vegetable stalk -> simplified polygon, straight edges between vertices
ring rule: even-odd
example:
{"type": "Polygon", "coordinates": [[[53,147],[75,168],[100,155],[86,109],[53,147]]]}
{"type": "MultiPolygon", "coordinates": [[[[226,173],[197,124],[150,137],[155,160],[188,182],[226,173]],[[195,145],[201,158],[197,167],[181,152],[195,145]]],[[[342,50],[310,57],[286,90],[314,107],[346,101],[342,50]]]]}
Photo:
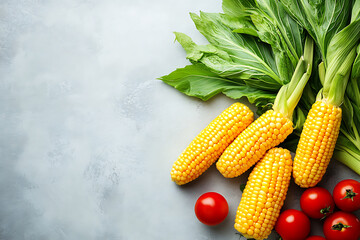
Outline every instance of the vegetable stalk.
{"type": "MultiPolygon", "coordinates": [[[[346,90],[346,94],[344,100],[343,108],[344,116],[339,135],[339,139],[336,145],[334,153],[334,158],[341,162],[353,170],[360,175],[360,133],[359,135],[360,127],[360,88],[359,84],[360,76],[360,55],[358,54],[356,58],[352,67],[351,77],[346,90]]],[[[358,52],[359,52],[359,47],[357,48],[358,52]]]]}

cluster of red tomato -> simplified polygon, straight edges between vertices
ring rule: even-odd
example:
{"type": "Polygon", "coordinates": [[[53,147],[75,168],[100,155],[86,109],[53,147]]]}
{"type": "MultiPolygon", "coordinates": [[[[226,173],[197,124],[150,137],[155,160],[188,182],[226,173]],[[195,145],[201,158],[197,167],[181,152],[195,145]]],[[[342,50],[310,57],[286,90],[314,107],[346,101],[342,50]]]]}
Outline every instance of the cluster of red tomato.
{"type": "Polygon", "coordinates": [[[360,224],[359,220],[352,212],[360,209],[360,184],[358,181],[351,179],[347,179],[338,183],[333,190],[333,196],[327,189],[320,187],[315,187],[305,190],[300,199],[300,204],[302,211],[291,209],[286,210],[280,214],[274,229],[280,234],[283,240],[325,240],[325,238],[318,236],[313,236],[307,237],[310,232],[310,222],[309,217],[315,219],[319,219],[323,220],[323,232],[327,240],[338,240],[342,239],[351,240],[358,240],[360,236],[360,224]],[[339,209],[335,211],[335,205],[339,209]]]}
{"type": "MultiPolygon", "coordinates": [[[[327,189],[320,187],[315,187],[305,190],[300,199],[300,204],[302,211],[291,209],[286,210],[281,213],[275,225],[275,229],[281,236],[283,240],[325,240],[325,238],[318,236],[308,236],[310,232],[310,222],[309,217],[315,219],[320,219],[324,221],[323,226],[323,231],[327,240],[358,240],[360,237],[360,224],[359,220],[355,215],[351,213],[360,209],[360,182],[352,179],[347,179],[338,183],[333,190],[333,196],[327,189]]],[[[229,209],[226,199],[220,194],[213,192],[209,192],[200,196],[195,205],[195,213],[198,219],[203,223],[207,225],[216,225],[220,223],[227,217],[229,209]]]]}

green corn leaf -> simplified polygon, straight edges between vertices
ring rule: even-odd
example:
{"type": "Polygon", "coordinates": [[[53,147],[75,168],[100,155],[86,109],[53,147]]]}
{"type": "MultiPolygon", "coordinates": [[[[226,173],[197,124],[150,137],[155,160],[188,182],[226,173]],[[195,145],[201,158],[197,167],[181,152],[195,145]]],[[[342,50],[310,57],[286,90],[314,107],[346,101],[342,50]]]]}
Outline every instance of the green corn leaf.
{"type": "Polygon", "coordinates": [[[343,132],[344,131],[348,134],[352,136],[354,135],[353,129],[352,129],[354,113],[354,110],[351,102],[347,96],[344,97],[344,102],[342,106],[342,122],[341,127],[343,132]]]}
{"type": "MultiPolygon", "coordinates": [[[[268,45],[258,41],[258,39],[248,35],[244,35],[233,32],[234,29],[229,27],[229,17],[222,14],[210,13],[201,12],[200,16],[192,13],[191,16],[198,30],[206,37],[210,44],[219,49],[228,53],[232,61],[228,66],[224,61],[214,58],[208,59],[208,62],[204,63],[209,67],[214,69],[223,76],[234,76],[231,78],[246,79],[263,79],[267,85],[263,87],[267,90],[269,86],[276,90],[283,84],[278,74],[275,60],[272,52],[268,45]],[[220,69],[215,69],[220,63],[223,65],[220,69]],[[214,64],[210,66],[213,62],[214,64]]],[[[235,20],[231,19],[232,24],[235,20]]]]}
{"type": "Polygon", "coordinates": [[[210,45],[198,45],[194,42],[192,40],[190,37],[183,33],[178,32],[174,32],[176,37],[176,41],[178,41],[182,46],[183,47],[187,54],[187,58],[191,61],[196,62],[201,61],[202,58],[207,55],[208,56],[213,56],[211,55],[217,56],[222,59],[229,61],[231,61],[230,57],[226,52],[219,49],[209,44],[210,45]]]}
{"type": "Polygon", "coordinates": [[[356,104],[353,103],[354,115],[353,121],[354,121],[353,127],[354,133],[354,135],[358,142],[359,152],[360,150],[360,106],[356,104]]]}
{"type": "Polygon", "coordinates": [[[205,101],[227,89],[237,86],[241,86],[241,84],[230,80],[219,77],[218,75],[210,71],[205,65],[201,64],[196,64],[192,65],[189,65],[183,68],[179,68],[174,71],[168,75],[163,76],[159,78],[159,79],[183,93],[189,96],[196,97],[201,99],[205,101]]]}
{"type": "Polygon", "coordinates": [[[254,0],[223,0],[222,3],[222,8],[225,14],[226,14],[233,17],[237,17],[242,16],[247,14],[246,9],[256,8],[256,4],[254,0]]]}
{"type": "Polygon", "coordinates": [[[296,20],[300,25],[304,27],[316,42],[324,58],[326,58],[327,49],[332,37],[346,26],[350,19],[351,15],[352,1],[348,0],[279,0],[285,5],[286,9],[296,20]]]}
{"type": "MultiPolygon", "coordinates": [[[[346,94],[349,99],[358,106],[360,106],[360,55],[358,50],[358,53],[358,54],[353,64],[352,68],[351,77],[349,81],[348,85],[346,89],[346,94]]],[[[360,45],[359,45],[358,49],[359,49],[360,45]]]]}
{"type": "Polygon", "coordinates": [[[262,108],[274,99],[273,94],[257,89],[252,88],[240,82],[224,78],[221,77],[211,71],[204,64],[198,63],[197,64],[189,65],[183,68],[177,69],[168,75],[160,77],[159,79],[183,93],[189,96],[200,98],[200,99],[205,101],[218,94],[223,93],[227,96],[234,99],[239,99],[246,96],[252,104],[253,103],[262,108]]]}
{"type": "Polygon", "coordinates": [[[360,38],[360,19],[353,22],[346,27],[334,36],[331,40],[328,47],[327,57],[325,61],[326,69],[325,79],[323,84],[324,88],[323,92],[324,96],[330,100],[330,102],[338,106],[343,102],[343,98],[347,84],[356,55],[356,48],[358,45],[360,38]]]}
{"type": "Polygon", "coordinates": [[[355,0],[354,5],[353,3],[351,18],[351,22],[358,20],[360,17],[360,0],[355,0]]]}
{"type": "Polygon", "coordinates": [[[287,13],[283,5],[280,1],[266,0],[258,0],[257,3],[262,15],[267,21],[272,23],[272,25],[276,27],[276,32],[278,33],[282,48],[287,51],[287,53],[293,64],[294,67],[303,53],[304,35],[303,28],[293,20],[291,16],[287,13]]]}
{"type": "Polygon", "coordinates": [[[340,132],[335,149],[333,156],[335,159],[341,162],[353,170],[358,174],[360,175],[360,150],[359,146],[356,146],[349,138],[345,136],[340,132]]]}
{"type": "Polygon", "coordinates": [[[290,79],[293,71],[303,51],[304,35],[303,28],[297,24],[285,10],[285,9],[281,2],[277,1],[264,0],[252,1],[230,0],[223,0],[223,6],[224,12],[234,17],[243,18],[249,16],[255,28],[242,28],[236,29],[233,31],[240,33],[248,34],[259,37],[264,42],[270,44],[274,55],[276,66],[281,80],[285,85],[290,79]]]}
{"type": "Polygon", "coordinates": [[[244,79],[249,79],[250,82],[259,82],[261,89],[266,90],[271,90],[276,91],[281,85],[273,80],[268,76],[260,72],[255,69],[251,69],[245,65],[240,65],[239,63],[232,60],[230,55],[226,52],[217,48],[212,45],[197,45],[192,41],[190,37],[182,33],[175,32],[176,39],[183,47],[187,53],[187,58],[193,63],[201,63],[207,66],[213,72],[220,76],[238,81],[244,83],[244,79]]]}

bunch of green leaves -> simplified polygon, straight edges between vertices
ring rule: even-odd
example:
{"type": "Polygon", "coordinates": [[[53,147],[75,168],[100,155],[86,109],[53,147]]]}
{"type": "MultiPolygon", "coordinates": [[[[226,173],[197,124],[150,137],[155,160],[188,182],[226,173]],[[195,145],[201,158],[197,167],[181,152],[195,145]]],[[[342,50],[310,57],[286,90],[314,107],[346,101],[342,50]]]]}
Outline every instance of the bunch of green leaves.
{"type": "Polygon", "coordinates": [[[343,113],[343,119],[337,143],[334,154],[335,158],[349,167],[359,174],[360,174],[360,61],[359,46],[358,48],[358,54],[354,62],[352,69],[350,81],[347,86],[343,106],[342,105],[343,113]]]}
{"type": "Polygon", "coordinates": [[[222,93],[231,98],[236,99],[247,97],[250,102],[255,104],[259,110],[259,114],[270,108],[274,101],[276,95],[280,88],[289,82],[299,59],[302,55],[305,36],[303,29],[291,17],[280,2],[267,0],[256,1],[223,0],[223,13],[208,13],[200,12],[200,15],[192,13],[190,15],[197,29],[208,41],[209,45],[196,45],[189,36],[182,33],[175,32],[176,39],[185,50],[191,65],[176,70],[168,75],[159,78],[187,95],[197,97],[203,100],[207,100],[216,95],[222,93]]]}
{"type": "Polygon", "coordinates": [[[360,5],[360,1],[342,0],[319,0],[315,1],[311,0],[281,0],[286,9],[301,26],[306,29],[315,41],[321,54],[322,62],[319,67],[320,69],[320,79],[323,86],[320,97],[324,98],[330,103],[338,106],[343,102],[343,98],[347,84],[348,79],[350,75],[352,65],[356,56],[356,48],[360,38],[360,21],[359,17],[360,5]]]}

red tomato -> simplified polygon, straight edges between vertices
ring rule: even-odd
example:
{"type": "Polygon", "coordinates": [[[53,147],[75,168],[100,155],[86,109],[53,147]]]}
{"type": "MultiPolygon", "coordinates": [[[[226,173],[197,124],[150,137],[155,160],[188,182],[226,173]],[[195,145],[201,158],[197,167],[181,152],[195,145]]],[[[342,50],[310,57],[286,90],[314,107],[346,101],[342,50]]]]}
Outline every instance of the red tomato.
{"type": "Polygon", "coordinates": [[[360,236],[360,223],[358,218],[354,215],[353,214],[341,211],[338,211],[327,217],[323,225],[323,231],[325,236],[327,240],[338,240],[342,239],[351,240],[357,240],[360,236]]]}
{"type": "Polygon", "coordinates": [[[305,239],[307,240],[327,240],[323,237],[321,236],[317,236],[313,235],[315,236],[311,236],[307,238],[305,239]]]}
{"type": "Polygon", "coordinates": [[[347,179],[339,182],[335,187],[333,191],[333,195],[336,206],[343,211],[350,212],[356,211],[356,210],[360,209],[360,182],[357,181],[352,179],[347,179]]]}
{"type": "Polygon", "coordinates": [[[301,196],[300,201],[300,205],[302,210],[310,217],[316,219],[320,219],[325,217],[332,213],[334,209],[335,205],[333,198],[329,191],[324,188],[320,187],[314,187],[306,190],[305,190],[301,196]]]}
{"type": "Polygon", "coordinates": [[[207,192],[199,197],[195,205],[195,213],[200,222],[201,222],[207,225],[216,225],[220,223],[227,217],[229,209],[228,204],[226,200],[223,196],[218,193],[214,192],[207,192]]]}
{"type": "Polygon", "coordinates": [[[303,240],[309,235],[310,231],[310,221],[308,217],[301,211],[293,209],[288,209],[281,213],[277,221],[275,226],[275,230],[279,233],[283,240],[303,240]]]}

